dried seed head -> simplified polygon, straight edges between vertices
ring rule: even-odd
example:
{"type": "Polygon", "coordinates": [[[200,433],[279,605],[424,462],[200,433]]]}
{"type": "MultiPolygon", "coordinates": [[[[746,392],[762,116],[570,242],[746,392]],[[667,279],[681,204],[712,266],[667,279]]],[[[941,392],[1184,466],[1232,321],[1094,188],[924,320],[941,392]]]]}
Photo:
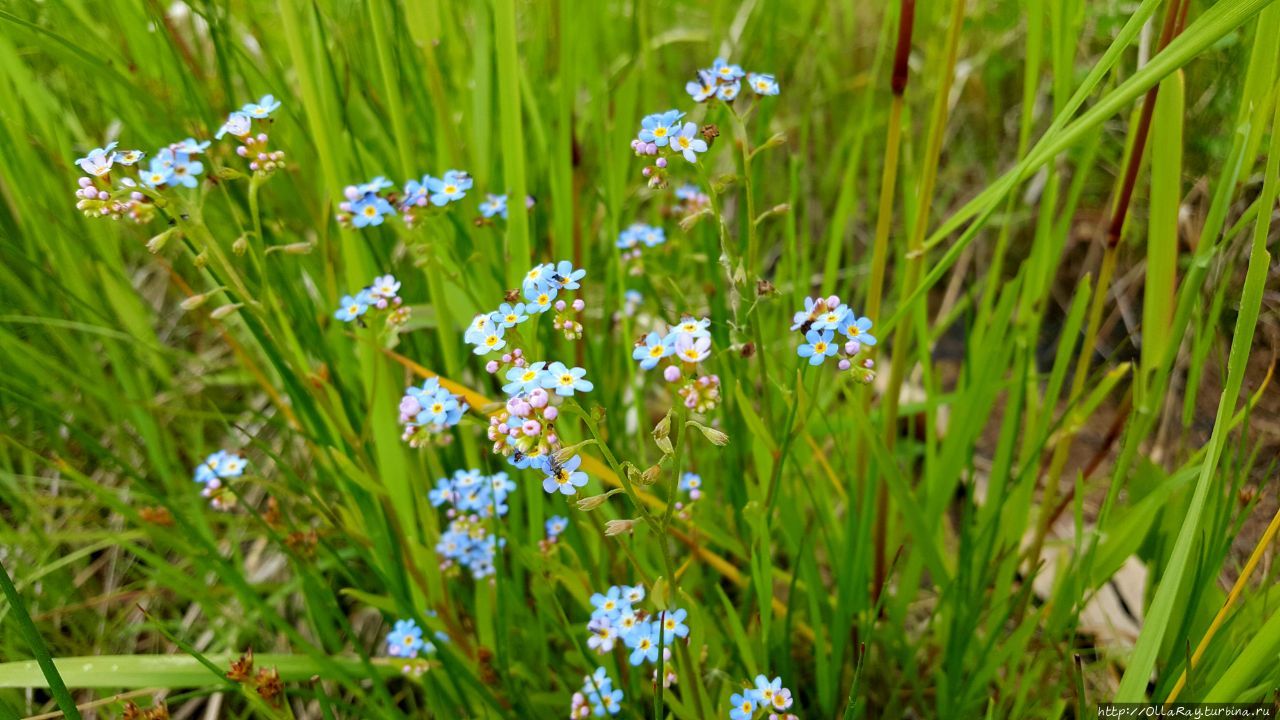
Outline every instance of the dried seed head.
{"type": "Polygon", "coordinates": [[[706,141],[710,144],[716,138],[719,136],[720,132],[717,126],[713,124],[706,124],[701,129],[701,134],[706,141]]]}

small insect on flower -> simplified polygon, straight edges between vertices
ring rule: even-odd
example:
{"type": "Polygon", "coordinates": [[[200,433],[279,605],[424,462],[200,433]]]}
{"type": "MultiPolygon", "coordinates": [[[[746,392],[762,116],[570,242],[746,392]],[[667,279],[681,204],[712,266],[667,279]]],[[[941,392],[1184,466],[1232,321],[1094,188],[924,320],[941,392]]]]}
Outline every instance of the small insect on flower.
{"type": "Polygon", "coordinates": [[[591,382],[585,379],[586,370],[579,367],[570,368],[558,361],[551,364],[543,375],[541,383],[543,388],[554,389],[555,395],[566,396],[571,396],[578,392],[590,392],[594,386],[591,382]]]}
{"type": "Polygon", "coordinates": [[[780,90],[778,83],[772,74],[756,73],[750,73],[747,78],[747,83],[756,94],[762,96],[774,96],[779,94],[780,90]]]}
{"type": "Polygon", "coordinates": [[[702,103],[714,97],[716,93],[717,83],[717,79],[711,70],[697,70],[697,80],[686,83],[686,91],[695,102],[702,103]]]}
{"type": "Polygon", "coordinates": [[[697,163],[697,154],[706,152],[708,147],[706,141],[698,136],[698,128],[694,123],[688,122],[680,129],[678,134],[671,138],[671,146],[677,152],[681,153],[686,160],[691,163],[697,163]]]}
{"type": "Polygon", "coordinates": [[[280,107],[281,103],[275,99],[272,94],[263,95],[256,103],[252,102],[243,106],[242,112],[255,119],[265,119],[269,117],[271,113],[280,107]]]}
{"type": "Polygon", "coordinates": [[[115,160],[114,149],[118,143],[112,142],[103,147],[91,150],[85,157],[79,158],[74,162],[85,172],[96,177],[103,177],[109,173],[115,160]]]}
{"type": "Polygon", "coordinates": [[[571,261],[563,260],[555,264],[550,280],[555,285],[561,290],[574,290],[580,288],[580,280],[586,276],[586,269],[575,269],[571,261]]]}
{"type": "Polygon", "coordinates": [[[809,358],[809,365],[821,365],[827,357],[833,356],[838,352],[838,347],[832,343],[834,333],[830,330],[809,330],[805,336],[807,343],[800,346],[797,351],[800,357],[809,358]]]}
{"type": "Polygon", "coordinates": [[[412,658],[417,657],[418,653],[424,649],[425,644],[422,638],[422,630],[413,619],[396,620],[392,630],[386,635],[387,654],[394,657],[405,658],[412,658]]]}
{"type": "Polygon", "coordinates": [[[660,336],[657,332],[650,332],[644,339],[643,344],[637,345],[633,352],[633,359],[639,360],[640,369],[648,370],[652,369],[664,358],[672,355],[674,342],[673,338],[660,336]]]}
{"type": "Polygon", "coordinates": [[[582,461],[580,456],[576,455],[563,463],[558,464],[551,459],[544,460],[543,467],[546,476],[543,481],[543,487],[546,492],[551,493],[557,492],[567,495],[575,495],[578,488],[584,486],[588,479],[587,475],[579,470],[582,461]]]}

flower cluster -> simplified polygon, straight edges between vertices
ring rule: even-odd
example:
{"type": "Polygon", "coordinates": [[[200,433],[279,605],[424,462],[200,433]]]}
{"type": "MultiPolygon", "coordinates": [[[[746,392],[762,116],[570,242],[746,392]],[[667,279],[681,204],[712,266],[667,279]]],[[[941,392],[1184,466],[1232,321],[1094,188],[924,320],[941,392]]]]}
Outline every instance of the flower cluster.
{"type": "Polygon", "coordinates": [[[409,320],[410,310],[398,295],[401,284],[392,274],[376,277],[372,283],[355,294],[343,296],[338,309],[334,313],[334,318],[347,323],[354,322],[364,327],[363,316],[372,309],[380,311],[391,310],[387,315],[386,324],[388,329],[393,330],[402,326],[409,320]]]}
{"type": "Polygon", "coordinates": [[[232,112],[214,137],[221,139],[224,135],[229,134],[239,139],[242,144],[236,150],[237,155],[250,160],[249,169],[254,172],[266,176],[284,167],[285,152],[278,150],[270,150],[268,146],[269,136],[262,132],[254,135],[252,131],[253,121],[266,121],[282,104],[269,94],[256,101],[244,105],[241,110],[232,112]]]}
{"type": "Polygon", "coordinates": [[[710,357],[711,339],[709,330],[710,320],[705,318],[697,319],[687,316],[663,334],[651,332],[638,341],[633,351],[633,358],[639,362],[641,369],[650,370],[665,362],[663,376],[670,383],[679,383],[678,392],[687,408],[706,413],[718,406],[720,398],[720,382],[718,376],[701,373],[701,363],[710,357]]]}
{"type": "MultiPolygon", "coordinates": [[[[568,260],[557,263],[548,263],[535,266],[526,275],[522,283],[521,293],[526,302],[511,300],[502,304],[493,312],[477,314],[464,334],[464,340],[473,346],[475,355],[484,355],[507,347],[507,333],[537,315],[555,309],[555,328],[563,332],[567,340],[581,337],[582,327],[572,313],[580,313],[585,307],[584,300],[578,298],[569,303],[557,298],[562,291],[580,289],[580,281],[585,275],[585,270],[575,268],[568,260]]],[[[496,374],[503,365],[524,366],[519,353],[512,351],[501,356],[501,363],[491,360],[486,367],[488,372],[496,374]]]]}
{"type": "Polygon", "coordinates": [[[407,227],[412,228],[435,209],[444,207],[465,197],[466,191],[472,188],[473,180],[467,172],[458,170],[449,170],[439,178],[424,174],[421,180],[412,179],[406,182],[400,194],[384,192],[394,187],[393,183],[381,175],[364,184],[347,186],[343,191],[344,199],[339,205],[339,212],[336,217],[339,224],[345,227],[361,228],[382,225],[385,216],[396,214],[398,208],[407,227]]]}
{"type": "MultiPolygon", "coordinates": [[[[164,190],[177,187],[196,188],[205,169],[204,163],[196,158],[209,148],[211,141],[188,138],[159,149],[144,168],[141,162],[147,154],[140,150],[116,150],[117,141],[92,150],[74,162],[86,175],[78,180],[77,208],[90,217],[128,218],[138,223],[145,223],[153,219],[156,209],[153,200],[164,190]]],[[[244,143],[236,150],[243,158],[254,152],[255,158],[250,164],[250,169],[266,175],[283,166],[283,151],[266,151],[267,134],[251,135],[253,120],[266,120],[281,104],[268,94],[256,103],[250,103],[232,114],[215,136],[220,139],[229,132],[244,143]]]]}
{"type": "Polygon", "coordinates": [[[874,361],[868,357],[858,359],[863,350],[876,344],[876,338],[868,332],[872,326],[872,321],[855,313],[836,296],[825,298],[805,298],[805,309],[794,314],[791,329],[802,332],[806,342],[798,347],[798,355],[809,360],[810,365],[820,365],[829,357],[839,356],[838,366],[841,371],[853,370],[855,376],[860,382],[869,383],[874,379],[874,361]],[[842,343],[835,338],[836,332],[846,337],[842,343]]]}
{"type": "Polygon", "coordinates": [[[194,481],[204,486],[201,493],[203,497],[208,498],[212,507],[219,510],[228,510],[234,503],[234,496],[225,491],[223,481],[241,476],[247,465],[247,461],[239,455],[222,449],[209,455],[194,471],[194,481]]]}
{"type": "MultiPolygon", "coordinates": [[[[687,611],[680,609],[660,611],[656,616],[636,606],[646,597],[643,585],[630,586],[612,586],[604,593],[594,593],[590,599],[593,609],[587,628],[590,633],[587,643],[589,648],[602,655],[611,652],[620,642],[628,650],[628,662],[634,667],[646,662],[657,664],[660,650],[664,653],[664,661],[670,657],[666,654],[674,640],[688,638],[689,629],[685,622],[687,611]]],[[[664,678],[664,684],[670,685],[674,677],[664,678]]]]}
{"type": "Polygon", "coordinates": [[[792,692],[781,685],[781,677],[776,677],[771,680],[765,675],[756,675],[754,687],[745,689],[741,692],[733,694],[730,701],[730,720],[752,720],[759,713],[768,712],[770,720],[799,720],[796,716],[785,712],[793,705],[792,692]]]}
{"type": "MultiPolygon", "coordinates": [[[[615,245],[622,250],[621,256],[624,261],[638,260],[641,255],[641,248],[655,248],[664,244],[667,240],[664,228],[641,223],[634,223],[621,231],[615,245]]],[[[643,270],[641,266],[637,265],[632,267],[631,273],[637,275],[642,274],[643,270]]]]}
{"type": "Polygon", "coordinates": [[[652,156],[656,158],[653,165],[644,167],[642,171],[652,189],[666,186],[666,170],[671,156],[680,156],[689,163],[698,163],[698,156],[709,149],[709,143],[718,133],[712,125],[700,130],[694,122],[682,122],[685,113],[673,109],[665,112],[648,115],[643,118],[637,137],[631,141],[631,147],[637,156],[652,156]]]}
{"type": "Polygon", "coordinates": [[[468,408],[461,398],[441,386],[438,379],[433,377],[424,381],[421,387],[412,386],[407,389],[399,404],[399,421],[405,427],[401,438],[415,448],[421,447],[434,440],[442,444],[449,442],[450,436],[444,434],[444,430],[457,424],[468,408]]]}
{"type": "Polygon", "coordinates": [[[758,73],[745,73],[739,65],[729,63],[725,58],[716,58],[710,68],[697,70],[697,80],[686,83],[686,91],[695,102],[702,103],[711,100],[718,100],[728,103],[732,102],[740,95],[742,81],[745,75],[748,87],[758,96],[771,96],[779,94],[780,90],[778,83],[772,74],[758,73]]]}
{"type": "Polygon", "coordinates": [[[546,492],[573,495],[587,483],[588,477],[580,468],[582,459],[575,455],[563,460],[557,459],[555,455],[562,447],[555,425],[560,413],[558,406],[553,400],[580,391],[589,391],[594,385],[585,379],[585,371],[580,368],[569,368],[558,362],[545,369],[543,361],[529,365],[513,367],[508,373],[509,378],[515,378],[503,388],[512,394],[504,408],[491,416],[488,437],[493,443],[493,452],[506,457],[508,462],[519,469],[532,468],[544,471],[543,487],[546,492]],[[553,396],[543,384],[558,384],[553,396]]]}
{"type": "Polygon", "coordinates": [[[449,505],[446,513],[450,520],[447,530],[442,533],[436,545],[436,550],[441,559],[441,568],[466,567],[474,579],[479,580],[494,574],[494,558],[496,551],[506,541],[495,538],[489,531],[489,519],[503,516],[508,512],[507,497],[517,487],[504,472],[498,472],[491,476],[484,476],[477,470],[459,470],[451,477],[437,480],[435,488],[429,492],[429,499],[434,507],[449,505]]]}
{"type": "Polygon", "coordinates": [[[598,717],[618,714],[621,709],[621,702],[623,698],[623,691],[613,687],[612,681],[604,667],[598,667],[594,674],[584,677],[582,689],[573,695],[571,703],[570,720],[581,720],[589,717],[593,714],[598,717]]]}

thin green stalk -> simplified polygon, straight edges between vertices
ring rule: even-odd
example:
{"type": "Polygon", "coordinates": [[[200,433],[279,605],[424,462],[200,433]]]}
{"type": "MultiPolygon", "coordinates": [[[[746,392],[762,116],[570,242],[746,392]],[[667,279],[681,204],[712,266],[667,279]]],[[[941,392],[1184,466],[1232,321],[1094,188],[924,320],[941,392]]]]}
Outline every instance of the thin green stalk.
{"type": "Polygon", "coordinates": [[[54,663],[48,648],[31,618],[4,565],[0,562],[0,588],[9,603],[13,617],[37,662],[44,677],[48,683],[48,687],[63,715],[70,720],[79,720],[81,716],[69,691],[54,663]]]}
{"type": "Polygon", "coordinates": [[[527,209],[524,202],[527,192],[525,170],[525,143],[523,129],[521,98],[519,84],[520,72],[516,25],[515,0],[494,0],[494,17],[504,174],[509,197],[505,255],[507,284],[513,288],[518,287],[521,278],[531,260],[527,209]]]}

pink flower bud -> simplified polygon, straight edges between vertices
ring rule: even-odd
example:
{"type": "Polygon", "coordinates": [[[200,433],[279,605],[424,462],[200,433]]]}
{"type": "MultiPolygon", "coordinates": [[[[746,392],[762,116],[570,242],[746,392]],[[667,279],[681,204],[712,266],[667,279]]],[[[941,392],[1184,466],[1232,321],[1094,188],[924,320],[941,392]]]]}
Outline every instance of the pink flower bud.
{"type": "Polygon", "coordinates": [[[512,355],[509,353],[504,353],[501,357],[501,361],[504,363],[508,363],[512,362],[512,355]]]}
{"type": "Polygon", "coordinates": [[[530,419],[524,422],[521,429],[525,435],[532,436],[537,436],[541,431],[541,425],[535,420],[530,419]]]}
{"type": "Polygon", "coordinates": [[[678,381],[681,377],[681,372],[678,366],[672,365],[666,367],[663,374],[666,381],[674,383],[678,381]]]}
{"type": "Polygon", "coordinates": [[[837,308],[840,303],[840,298],[836,295],[833,294],[826,299],[826,302],[829,308],[837,308]]]}
{"type": "Polygon", "coordinates": [[[558,416],[558,408],[551,406],[546,408],[543,412],[543,416],[549,421],[554,421],[558,416]]]}
{"type": "Polygon", "coordinates": [[[488,373],[493,374],[497,372],[499,368],[499,364],[496,360],[491,360],[486,363],[485,369],[488,373]]]}
{"type": "Polygon", "coordinates": [[[505,423],[500,423],[497,428],[498,432],[504,435],[509,434],[511,429],[509,425],[505,423]]]}
{"type": "Polygon", "coordinates": [[[422,409],[417,397],[410,395],[406,395],[401,400],[399,407],[400,413],[411,416],[418,414],[422,409]]]}
{"type": "Polygon", "coordinates": [[[557,312],[563,312],[566,307],[566,303],[562,300],[557,300],[554,307],[557,312]]]}
{"type": "Polygon", "coordinates": [[[93,181],[87,177],[81,177],[78,182],[79,186],[83,188],[91,187],[93,181]]]}
{"type": "Polygon", "coordinates": [[[652,173],[652,168],[645,166],[642,171],[642,175],[645,177],[650,177],[652,173]]]}
{"type": "Polygon", "coordinates": [[[650,155],[657,155],[657,148],[656,143],[650,142],[645,144],[645,149],[646,153],[650,155]]]}
{"type": "Polygon", "coordinates": [[[580,298],[578,298],[573,301],[572,306],[575,311],[580,312],[585,308],[585,302],[580,298]]]}
{"type": "Polygon", "coordinates": [[[658,168],[666,168],[668,163],[666,158],[658,158],[655,163],[658,168]]]}
{"type": "Polygon", "coordinates": [[[547,436],[547,442],[553,444],[559,443],[558,435],[554,433],[549,433],[547,436]]]}
{"type": "Polygon", "coordinates": [[[841,359],[838,363],[839,370],[844,371],[850,369],[851,365],[850,361],[846,359],[841,359]]]}
{"type": "Polygon", "coordinates": [[[528,403],[533,408],[542,408],[547,406],[549,399],[548,393],[542,388],[534,388],[528,395],[528,403]]]}
{"type": "Polygon", "coordinates": [[[846,354],[851,355],[855,355],[860,352],[861,346],[859,342],[851,340],[846,343],[844,347],[846,354]]]}
{"type": "Polygon", "coordinates": [[[264,133],[260,133],[257,137],[258,142],[262,143],[266,143],[268,139],[268,135],[264,133]]]}
{"type": "Polygon", "coordinates": [[[516,357],[522,357],[523,353],[522,349],[518,348],[516,348],[513,352],[512,354],[516,357]]]}
{"type": "Polygon", "coordinates": [[[351,186],[347,186],[344,190],[344,196],[349,200],[354,201],[359,199],[360,195],[357,187],[353,185],[351,186]]]}
{"type": "MultiPolygon", "coordinates": [[[[241,157],[247,157],[248,151],[246,147],[242,145],[237,147],[236,150],[237,155],[241,157]]],[[[353,190],[355,188],[350,188],[353,190]]]]}

